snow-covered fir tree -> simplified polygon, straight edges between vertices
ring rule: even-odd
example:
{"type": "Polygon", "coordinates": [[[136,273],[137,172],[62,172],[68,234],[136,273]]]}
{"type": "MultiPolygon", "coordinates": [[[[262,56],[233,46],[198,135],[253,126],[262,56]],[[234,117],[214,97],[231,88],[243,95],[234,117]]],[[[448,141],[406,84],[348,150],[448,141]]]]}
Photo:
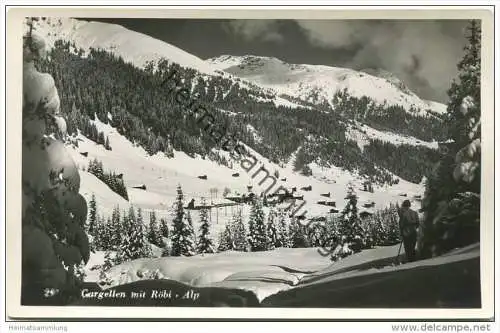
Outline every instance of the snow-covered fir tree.
{"type": "Polygon", "coordinates": [[[370,227],[370,234],[372,245],[379,246],[385,245],[385,241],[387,238],[387,231],[383,223],[381,214],[377,211],[370,220],[372,224],[370,227]]]}
{"type": "Polygon", "coordinates": [[[272,250],[280,245],[278,241],[278,234],[276,224],[277,215],[275,211],[271,209],[268,214],[267,224],[266,226],[267,246],[267,250],[272,250]]]}
{"type": "Polygon", "coordinates": [[[122,243],[122,239],[127,229],[127,224],[125,220],[126,218],[125,214],[122,215],[118,206],[115,206],[112,212],[111,220],[109,224],[106,224],[105,233],[108,234],[107,239],[109,239],[109,244],[107,244],[106,249],[117,250],[121,243],[122,243]]]}
{"type": "Polygon", "coordinates": [[[361,222],[358,215],[357,202],[358,198],[351,184],[348,188],[347,198],[348,202],[341,215],[339,230],[339,246],[338,251],[335,251],[332,255],[332,260],[335,261],[361,251],[365,246],[365,240],[366,236],[364,231],[361,226],[361,222]]]}
{"type": "Polygon", "coordinates": [[[88,204],[89,210],[88,217],[85,225],[85,229],[88,236],[90,248],[93,253],[99,247],[99,241],[98,237],[99,237],[97,228],[100,221],[97,216],[97,211],[95,195],[92,193],[91,199],[88,204]]]}
{"type": "Polygon", "coordinates": [[[103,250],[103,247],[101,246],[102,242],[102,236],[104,232],[105,225],[100,223],[102,222],[98,220],[96,223],[93,234],[88,234],[90,235],[89,240],[91,240],[91,250],[94,251],[98,251],[103,250]]]}
{"type": "Polygon", "coordinates": [[[232,236],[232,232],[229,224],[226,224],[224,231],[219,235],[218,250],[219,252],[223,252],[229,250],[233,250],[234,248],[234,244],[232,236]]]}
{"type": "Polygon", "coordinates": [[[105,143],[105,139],[104,134],[103,132],[99,132],[98,137],[97,143],[100,144],[104,145],[105,143]]]}
{"type": "Polygon", "coordinates": [[[309,246],[308,244],[308,240],[307,240],[305,227],[302,225],[296,217],[292,217],[289,227],[290,246],[293,248],[304,248],[309,246]]]}
{"type": "Polygon", "coordinates": [[[367,218],[362,221],[362,226],[366,233],[367,238],[366,243],[366,247],[378,246],[393,245],[399,243],[401,239],[399,227],[399,218],[398,213],[399,206],[391,204],[389,207],[376,211],[372,216],[367,218]]]}
{"type": "Polygon", "coordinates": [[[232,228],[231,236],[232,242],[234,246],[234,250],[239,251],[247,251],[248,247],[247,234],[245,225],[242,216],[241,210],[239,210],[233,217],[231,224],[231,230],[232,228]]]}
{"type": "Polygon", "coordinates": [[[158,223],[155,211],[151,211],[149,215],[148,239],[149,242],[154,245],[162,248],[164,245],[160,229],[158,225],[158,223]]]}
{"type": "Polygon", "coordinates": [[[145,225],[142,212],[142,208],[139,207],[137,210],[136,221],[137,224],[140,224],[143,230],[144,232],[145,230],[144,225],[145,227],[145,225]]]}
{"type": "Polygon", "coordinates": [[[103,178],[104,180],[104,174],[103,165],[101,161],[97,160],[97,158],[96,158],[93,160],[89,161],[88,172],[92,173],[93,174],[98,178],[102,180],[103,178]]]}
{"type": "Polygon", "coordinates": [[[321,246],[324,248],[328,248],[332,249],[336,248],[339,242],[340,236],[339,230],[340,222],[340,218],[337,216],[332,216],[334,215],[327,217],[326,226],[326,238],[323,245],[321,246]]]}
{"type": "Polygon", "coordinates": [[[62,141],[52,138],[63,137],[66,133],[66,121],[61,116],[59,94],[51,74],[39,72],[36,66],[46,56],[46,43],[36,32],[34,26],[35,18],[26,18],[26,33],[23,37],[23,98],[22,121],[22,259],[21,305],[66,305],[79,297],[83,279],[81,272],[82,264],[88,262],[90,254],[89,240],[85,230],[87,202],[79,193],[80,187],[80,178],[77,166],[62,141]],[[57,123],[57,133],[51,133],[51,123],[57,123]],[[50,293],[50,298],[44,295],[50,293]]]}
{"type": "Polygon", "coordinates": [[[169,233],[169,229],[167,221],[165,218],[161,218],[160,221],[160,233],[163,238],[169,238],[170,234],[169,233]]]}
{"type": "Polygon", "coordinates": [[[144,223],[142,219],[142,210],[139,208],[136,216],[133,209],[132,206],[129,212],[129,220],[127,226],[128,227],[116,254],[116,263],[119,263],[140,258],[152,257],[152,250],[150,245],[147,240],[144,223]]]}
{"type": "Polygon", "coordinates": [[[167,221],[165,218],[161,218],[160,221],[160,226],[159,228],[163,246],[162,255],[163,256],[170,256],[171,249],[170,248],[171,243],[169,239],[170,235],[169,228],[167,221]]]}
{"type": "Polygon", "coordinates": [[[319,247],[324,246],[327,240],[327,234],[326,227],[323,223],[317,222],[316,222],[306,228],[308,243],[309,247],[319,247]]]}
{"type": "Polygon", "coordinates": [[[195,240],[194,231],[191,219],[190,214],[184,212],[184,196],[180,184],[177,188],[177,197],[174,210],[175,209],[172,234],[172,245],[171,256],[191,256],[195,254],[195,240]]]}
{"type": "Polygon", "coordinates": [[[251,251],[265,251],[267,248],[267,238],[264,212],[262,208],[262,203],[259,198],[255,198],[252,204],[249,220],[249,231],[248,240],[250,247],[251,251]]]}
{"type": "Polygon", "coordinates": [[[111,252],[113,251],[106,250],[104,256],[104,262],[101,267],[100,269],[99,276],[99,284],[109,285],[113,282],[111,278],[107,275],[108,270],[113,267],[117,261],[115,257],[117,253],[111,252]]]}
{"type": "Polygon", "coordinates": [[[95,243],[95,249],[103,250],[107,250],[111,248],[111,242],[113,233],[110,227],[110,218],[107,219],[103,216],[98,216],[92,237],[95,243]]]}
{"type": "MultiPolygon", "coordinates": [[[[214,245],[210,235],[210,226],[208,216],[208,212],[206,208],[202,208],[200,211],[200,233],[197,246],[197,253],[215,253],[214,245]]],[[[206,202],[203,198],[202,202],[202,206],[206,206],[206,202]]]]}
{"type": "Polygon", "coordinates": [[[480,137],[480,128],[475,128],[480,124],[481,98],[481,31],[481,22],[478,20],[471,20],[467,28],[466,37],[469,43],[464,47],[465,54],[457,66],[458,70],[458,81],[454,79],[448,92],[449,98],[448,109],[449,135],[455,144],[455,153],[461,148],[469,144],[474,137],[480,137]]]}
{"type": "Polygon", "coordinates": [[[194,227],[191,215],[189,211],[188,211],[184,214],[185,218],[185,222],[187,233],[183,243],[184,243],[184,247],[183,254],[185,256],[191,256],[196,254],[196,236],[194,227]]]}
{"type": "Polygon", "coordinates": [[[385,245],[393,245],[398,243],[402,241],[400,229],[399,224],[399,217],[398,213],[399,209],[399,204],[393,205],[391,204],[388,209],[382,211],[382,217],[384,228],[386,231],[385,245]]]}
{"type": "Polygon", "coordinates": [[[91,199],[89,202],[89,209],[88,226],[88,230],[87,230],[90,235],[94,235],[94,229],[96,225],[97,221],[97,211],[95,194],[92,194],[91,199]]]}
{"type": "Polygon", "coordinates": [[[176,201],[174,207],[174,214],[172,236],[172,248],[171,252],[172,256],[180,256],[182,253],[182,244],[183,236],[186,232],[185,230],[186,228],[184,224],[185,219],[184,218],[184,198],[182,190],[180,184],[177,188],[177,196],[176,201]]]}
{"type": "Polygon", "coordinates": [[[280,209],[278,212],[276,217],[277,221],[277,228],[276,247],[291,247],[290,234],[289,236],[288,224],[286,221],[287,217],[284,211],[285,210],[280,209]]]}
{"type": "Polygon", "coordinates": [[[454,80],[449,91],[448,116],[447,121],[449,138],[452,142],[448,146],[448,150],[431,174],[427,182],[422,208],[424,215],[423,231],[417,245],[420,257],[425,258],[441,254],[447,251],[479,241],[480,231],[480,198],[481,146],[480,138],[481,130],[481,92],[480,85],[481,63],[481,21],[472,19],[468,24],[466,37],[468,41],[463,58],[458,64],[458,80],[454,80]]]}

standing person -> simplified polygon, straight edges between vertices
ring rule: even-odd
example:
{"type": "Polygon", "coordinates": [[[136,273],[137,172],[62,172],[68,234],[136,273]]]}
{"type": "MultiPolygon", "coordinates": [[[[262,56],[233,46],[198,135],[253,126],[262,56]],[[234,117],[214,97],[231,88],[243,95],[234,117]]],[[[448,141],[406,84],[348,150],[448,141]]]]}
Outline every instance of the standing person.
{"type": "Polygon", "coordinates": [[[410,208],[411,204],[409,200],[405,200],[402,204],[402,208],[398,211],[399,219],[399,225],[404,245],[407,261],[410,262],[414,261],[416,256],[416,251],[415,249],[417,237],[417,229],[419,226],[419,220],[418,213],[410,208]]]}

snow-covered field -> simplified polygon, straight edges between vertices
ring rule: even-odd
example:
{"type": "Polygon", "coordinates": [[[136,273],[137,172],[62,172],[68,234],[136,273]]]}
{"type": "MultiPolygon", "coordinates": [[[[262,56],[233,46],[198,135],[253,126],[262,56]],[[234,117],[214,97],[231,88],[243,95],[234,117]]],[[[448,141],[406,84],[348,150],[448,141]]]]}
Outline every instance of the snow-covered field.
{"type": "MultiPolygon", "coordinates": [[[[333,264],[328,256],[323,256],[318,252],[318,248],[281,248],[270,251],[256,252],[247,252],[227,251],[222,253],[198,255],[191,257],[170,257],[137,259],[112,267],[106,275],[113,281],[107,288],[140,280],[152,273],[159,273],[162,278],[174,280],[196,287],[216,287],[239,288],[254,292],[260,300],[272,294],[291,288],[323,274],[329,273],[333,269],[339,269],[359,265],[377,259],[390,258],[395,256],[398,250],[398,245],[394,246],[364,251],[337,263],[333,264]]],[[[104,262],[104,252],[96,252],[86,266],[86,282],[97,282],[99,278],[99,269],[94,267],[100,265],[104,262]]]]}

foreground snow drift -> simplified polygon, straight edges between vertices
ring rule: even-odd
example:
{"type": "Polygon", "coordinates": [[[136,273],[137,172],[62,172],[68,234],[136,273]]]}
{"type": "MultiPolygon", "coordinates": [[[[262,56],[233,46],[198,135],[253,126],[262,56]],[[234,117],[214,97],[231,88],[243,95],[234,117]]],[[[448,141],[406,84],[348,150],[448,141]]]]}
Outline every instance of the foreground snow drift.
{"type": "MultiPolygon", "coordinates": [[[[272,251],[247,253],[231,251],[217,254],[191,257],[169,257],[150,259],[139,259],[113,267],[108,274],[112,282],[105,290],[122,290],[137,291],[136,286],[140,285],[143,290],[151,293],[155,290],[174,288],[179,295],[192,289],[206,296],[202,304],[238,306],[249,306],[256,300],[264,306],[275,307],[475,307],[481,307],[479,264],[479,244],[435,258],[396,266],[398,245],[367,250],[334,263],[318,254],[316,248],[296,249],[279,249],[272,251]]],[[[167,305],[157,300],[144,301],[114,300],[125,305],[139,305],[202,306],[193,300],[185,302],[180,295],[178,300],[169,300],[167,305]]],[[[102,290],[96,285],[98,275],[94,272],[87,275],[87,282],[96,290],[102,290]]],[[[91,261],[92,265],[103,256],[96,255],[91,261]]]]}
{"type": "MultiPolygon", "coordinates": [[[[165,279],[175,280],[195,287],[206,287],[210,286],[243,289],[253,291],[257,296],[261,300],[270,295],[298,284],[300,280],[307,274],[327,267],[330,263],[329,257],[321,257],[316,248],[293,249],[283,248],[272,251],[247,253],[243,252],[228,251],[223,253],[199,255],[192,257],[167,257],[148,259],[139,259],[124,263],[110,269],[108,276],[112,282],[108,287],[113,287],[141,280],[146,276],[155,275],[165,279]]],[[[97,264],[96,260],[91,259],[86,281],[91,282],[96,282],[98,277],[97,271],[89,269],[97,264]]],[[[98,253],[95,258],[103,260],[102,254],[98,253]]]]}
{"type": "Polygon", "coordinates": [[[480,276],[479,243],[462,250],[439,257],[398,266],[390,266],[380,269],[374,268],[370,262],[349,269],[339,270],[334,263],[328,268],[309,277],[300,285],[293,289],[281,292],[267,298],[262,302],[262,306],[275,307],[325,307],[354,308],[386,308],[390,307],[405,308],[481,308],[481,291],[480,276]]]}

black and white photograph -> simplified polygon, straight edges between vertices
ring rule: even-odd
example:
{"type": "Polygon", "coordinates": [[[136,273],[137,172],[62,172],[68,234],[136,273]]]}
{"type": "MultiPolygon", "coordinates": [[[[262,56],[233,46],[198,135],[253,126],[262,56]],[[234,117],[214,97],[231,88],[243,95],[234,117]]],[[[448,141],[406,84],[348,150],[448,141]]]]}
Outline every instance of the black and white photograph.
{"type": "MultiPolygon", "coordinates": [[[[277,9],[257,18],[186,16],[150,11],[150,16],[126,14],[72,9],[72,15],[25,15],[22,19],[22,48],[16,48],[22,82],[22,109],[8,109],[22,120],[22,147],[7,146],[19,152],[19,218],[8,222],[6,236],[22,251],[6,255],[20,267],[20,281],[13,287],[18,307],[65,307],[85,311],[85,307],[112,307],[117,313],[131,307],[295,309],[321,309],[334,313],[334,309],[429,309],[480,310],[491,305],[491,291],[485,289],[484,278],[493,287],[493,232],[493,197],[485,204],[485,185],[492,196],[493,158],[493,90],[484,91],[485,66],[492,72],[493,23],[488,12],[442,18],[447,13],[370,19],[352,12],[331,18],[283,17],[277,9]],[[19,233],[8,233],[13,224],[19,233]]],[[[194,309],[191,316],[204,317],[194,309]]]]}

